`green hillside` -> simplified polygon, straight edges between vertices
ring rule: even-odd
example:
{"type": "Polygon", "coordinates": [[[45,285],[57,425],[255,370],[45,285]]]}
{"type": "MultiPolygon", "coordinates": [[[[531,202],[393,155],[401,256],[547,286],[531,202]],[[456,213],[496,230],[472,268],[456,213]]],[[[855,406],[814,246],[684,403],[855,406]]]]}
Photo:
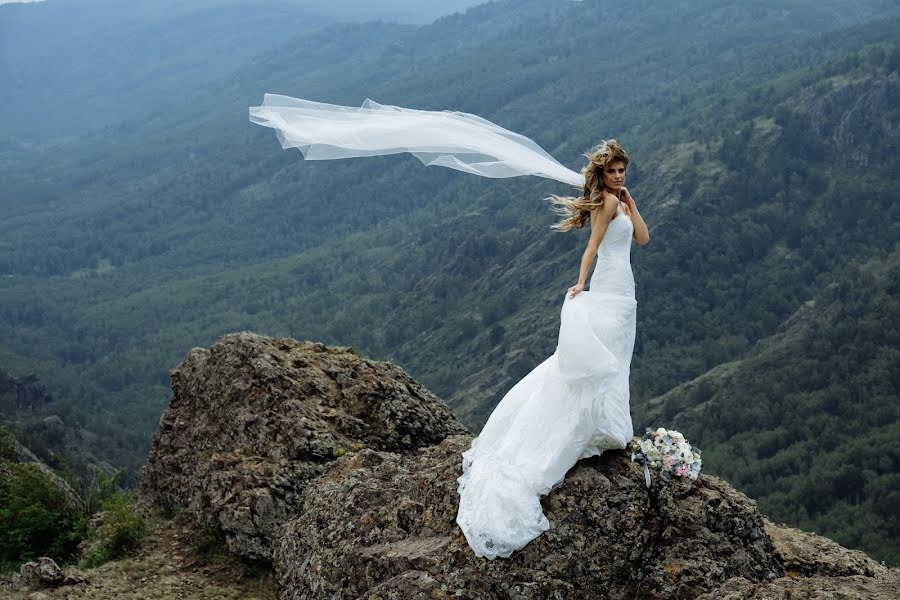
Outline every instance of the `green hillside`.
{"type": "Polygon", "coordinates": [[[646,425],[662,422],[677,427],[703,450],[704,469],[719,474],[759,502],[760,510],[773,518],[831,538],[846,546],[863,548],[874,557],[896,565],[900,560],[900,454],[896,442],[900,436],[900,255],[900,248],[865,263],[852,262],[835,280],[793,314],[774,335],[757,343],[745,357],[719,366],[649,402],[643,416],[646,425]]]}

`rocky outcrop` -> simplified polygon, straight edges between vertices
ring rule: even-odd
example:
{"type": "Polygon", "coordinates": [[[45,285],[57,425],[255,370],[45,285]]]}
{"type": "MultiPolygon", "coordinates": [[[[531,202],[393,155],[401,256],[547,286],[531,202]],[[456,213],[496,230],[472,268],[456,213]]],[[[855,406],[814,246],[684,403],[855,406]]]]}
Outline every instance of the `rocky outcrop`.
{"type": "Polygon", "coordinates": [[[813,85],[802,93],[800,98],[794,99],[794,106],[804,106],[810,119],[812,129],[817,139],[821,140],[839,157],[850,160],[864,167],[884,166],[891,159],[890,152],[885,152],[882,145],[872,142],[877,140],[884,144],[890,140],[900,138],[900,117],[895,109],[897,96],[900,92],[900,79],[895,71],[886,70],[859,78],[849,78],[843,74],[813,85]]]}
{"type": "Polygon", "coordinates": [[[777,525],[765,518],[766,530],[772,538],[779,553],[783,558],[785,566],[791,576],[860,576],[876,578],[884,578],[890,576],[890,570],[883,565],[873,560],[861,551],[848,549],[827,538],[790,527],[784,524],[777,525]]]}
{"type": "Polygon", "coordinates": [[[344,458],[309,487],[303,497],[304,513],[285,528],[274,558],[284,599],[380,596],[402,598],[411,585],[421,597],[522,598],[576,598],[691,597],[711,590],[731,577],[742,576],[759,583],[786,574],[754,502],[716,477],[702,476],[698,481],[680,480],[646,489],[642,470],[626,451],[605,452],[601,457],[580,461],[568,474],[564,483],[542,502],[552,528],[507,560],[476,559],[455,523],[457,503],[456,479],[461,473],[460,454],[470,443],[470,436],[455,436],[411,456],[365,450],[344,458]]]}
{"type": "Polygon", "coordinates": [[[166,507],[185,507],[221,526],[233,551],[248,558],[271,557],[282,600],[360,598],[400,599],[423,598],[515,599],[542,598],[895,598],[900,587],[899,573],[824,538],[772,523],[757,511],[755,502],[712,475],[645,487],[643,473],[628,451],[612,451],[579,462],[541,503],[552,527],[509,559],[488,560],[475,557],[455,522],[461,455],[472,441],[439,400],[396,367],[358,357],[344,348],[243,334],[225,337],[208,351],[195,349],[173,373],[173,401],[163,418],[142,481],[142,492],[166,507]]]}
{"type": "Polygon", "coordinates": [[[403,453],[440,442],[448,435],[466,431],[438,398],[394,364],[365,359],[345,348],[288,339],[273,339],[245,332],[225,336],[209,349],[195,349],[171,372],[173,397],[159,424],[140,482],[141,494],[163,508],[188,510],[200,524],[222,529],[231,552],[250,559],[269,560],[276,529],[298,513],[301,495],[309,481],[320,474],[343,453],[364,448],[403,453]]]}
{"type": "Polygon", "coordinates": [[[86,582],[86,577],[76,569],[69,568],[67,573],[63,571],[51,557],[40,557],[35,561],[28,561],[21,565],[19,573],[11,581],[10,587],[15,590],[76,585],[86,582]]]}
{"type": "Polygon", "coordinates": [[[22,475],[23,470],[30,469],[41,476],[46,483],[56,489],[68,508],[75,512],[82,511],[84,507],[84,501],[68,482],[55,471],[47,465],[28,448],[17,441],[13,435],[4,428],[0,426],[0,489],[15,478],[22,475]]]}

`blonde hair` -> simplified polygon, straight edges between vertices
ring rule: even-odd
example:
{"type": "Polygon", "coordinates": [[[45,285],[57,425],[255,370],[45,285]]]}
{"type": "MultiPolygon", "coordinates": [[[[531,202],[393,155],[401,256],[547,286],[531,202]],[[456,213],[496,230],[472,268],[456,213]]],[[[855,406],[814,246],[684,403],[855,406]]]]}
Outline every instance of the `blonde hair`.
{"type": "Polygon", "coordinates": [[[588,152],[583,155],[589,160],[581,171],[584,175],[585,179],[581,196],[577,198],[552,195],[546,199],[554,205],[550,208],[564,219],[552,225],[551,229],[563,232],[575,229],[582,229],[589,220],[591,211],[603,207],[604,197],[603,170],[615,161],[621,161],[627,166],[629,159],[627,154],[614,138],[602,141],[588,152]]]}

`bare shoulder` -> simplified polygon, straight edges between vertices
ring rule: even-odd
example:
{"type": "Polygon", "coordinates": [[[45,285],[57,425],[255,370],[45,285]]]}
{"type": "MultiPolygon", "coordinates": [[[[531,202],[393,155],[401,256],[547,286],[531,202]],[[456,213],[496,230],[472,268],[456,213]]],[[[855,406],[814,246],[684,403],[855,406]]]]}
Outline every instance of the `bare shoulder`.
{"type": "Polygon", "coordinates": [[[604,200],[604,206],[608,205],[612,208],[612,212],[615,213],[620,202],[617,196],[604,190],[603,192],[604,200]]]}
{"type": "Polygon", "coordinates": [[[614,195],[608,194],[604,194],[604,201],[602,206],[591,211],[591,223],[593,227],[600,222],[609,223],[615,215],[617,211],[618,200],[614,195]]]}

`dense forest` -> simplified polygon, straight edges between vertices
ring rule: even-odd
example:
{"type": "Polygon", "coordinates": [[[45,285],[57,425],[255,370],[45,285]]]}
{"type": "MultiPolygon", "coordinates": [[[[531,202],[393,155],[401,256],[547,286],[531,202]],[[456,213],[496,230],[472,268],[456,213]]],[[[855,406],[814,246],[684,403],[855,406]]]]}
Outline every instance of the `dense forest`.
{"type": "Polygon", "coordinates": [[[810,531],[823,532],[846,546],[866,548],[870,553],[896,565],[900,560],[900,450],[895,445],[900,436],[900,288],[900,246],[865,263],[850,261],[834,280],[798,309],[772,336],[759,341],[740,359],[723,364],[649,402],[643,415],[644,426],[662,422],[692,433],[693,442],[703,449],[704,468],[721,476],[758,501],[763,513],[810,531]]]}
{"type": "MultiPolygon", "coordinates": [[[[85,448],[81,466],[104,460],[126,467],[125,481],[133,482],[168,396],[168,371],[194,346],[207,346],[226,333],[242,329],[353,346],[374,358],[396,362],[444,399],[476,431],[509,387],[554,350],[563,291],[574,282],[587,232],[555,234],[545,195],[569,191],[539,178],[487,180],[443,169],[426,169],[409,155],[304,163],[297,152],[282,152],[272,134],[247,122],[247,110],[268,91],[357,106],[366,96],[386,104],[471,111],[531,137],[566,165],[578,169],[582,153],[601,138],[617,137],[633,156],[628,183],[651,229],[651,245],[632,250],[638,297],[638,337],[632,369],[632,410],[636,424],[675,425],[707,451],[705,467],[760,500],[764,512],[896,563],[896,457],[878,451],[897,430],[898,367],[895,330],[883,323],[897,279],[900,88],[900,23],[894,3],[871,0],[837,12],[838,2],[760,3],[653,2],[624,14],[605,1],[489,3],[420,27],[382,23],[315,25],[286,44],[265,46],[254,58],[246,42],[233,70],[214,60],[199,86],[161,75],[140,82],[160,92],[138,110],[116,109],[108,121],[37,140],[19,126],[53,105],[25,105],[0,147],[0,290],[0,368],[17,377],[37,373],[53,397],[31,416],[17,413],[18,431],[40,446],[43,418],[57,413],[85,448]],[[840,445],[824,447],[817,432],[839,437],[840,445]],[[830,502],[821,498],[824,489],[840,490],[830,502]],[[837,372],[860,375],[831,381],[837,372]],[[723,409],[694,414],[704,405],[723,409]]],[[[69,81],[74,98],[89,102],[97,90],[69,81]]],[[[183,64],[188,81],[200,67],[183,64]]]]}

